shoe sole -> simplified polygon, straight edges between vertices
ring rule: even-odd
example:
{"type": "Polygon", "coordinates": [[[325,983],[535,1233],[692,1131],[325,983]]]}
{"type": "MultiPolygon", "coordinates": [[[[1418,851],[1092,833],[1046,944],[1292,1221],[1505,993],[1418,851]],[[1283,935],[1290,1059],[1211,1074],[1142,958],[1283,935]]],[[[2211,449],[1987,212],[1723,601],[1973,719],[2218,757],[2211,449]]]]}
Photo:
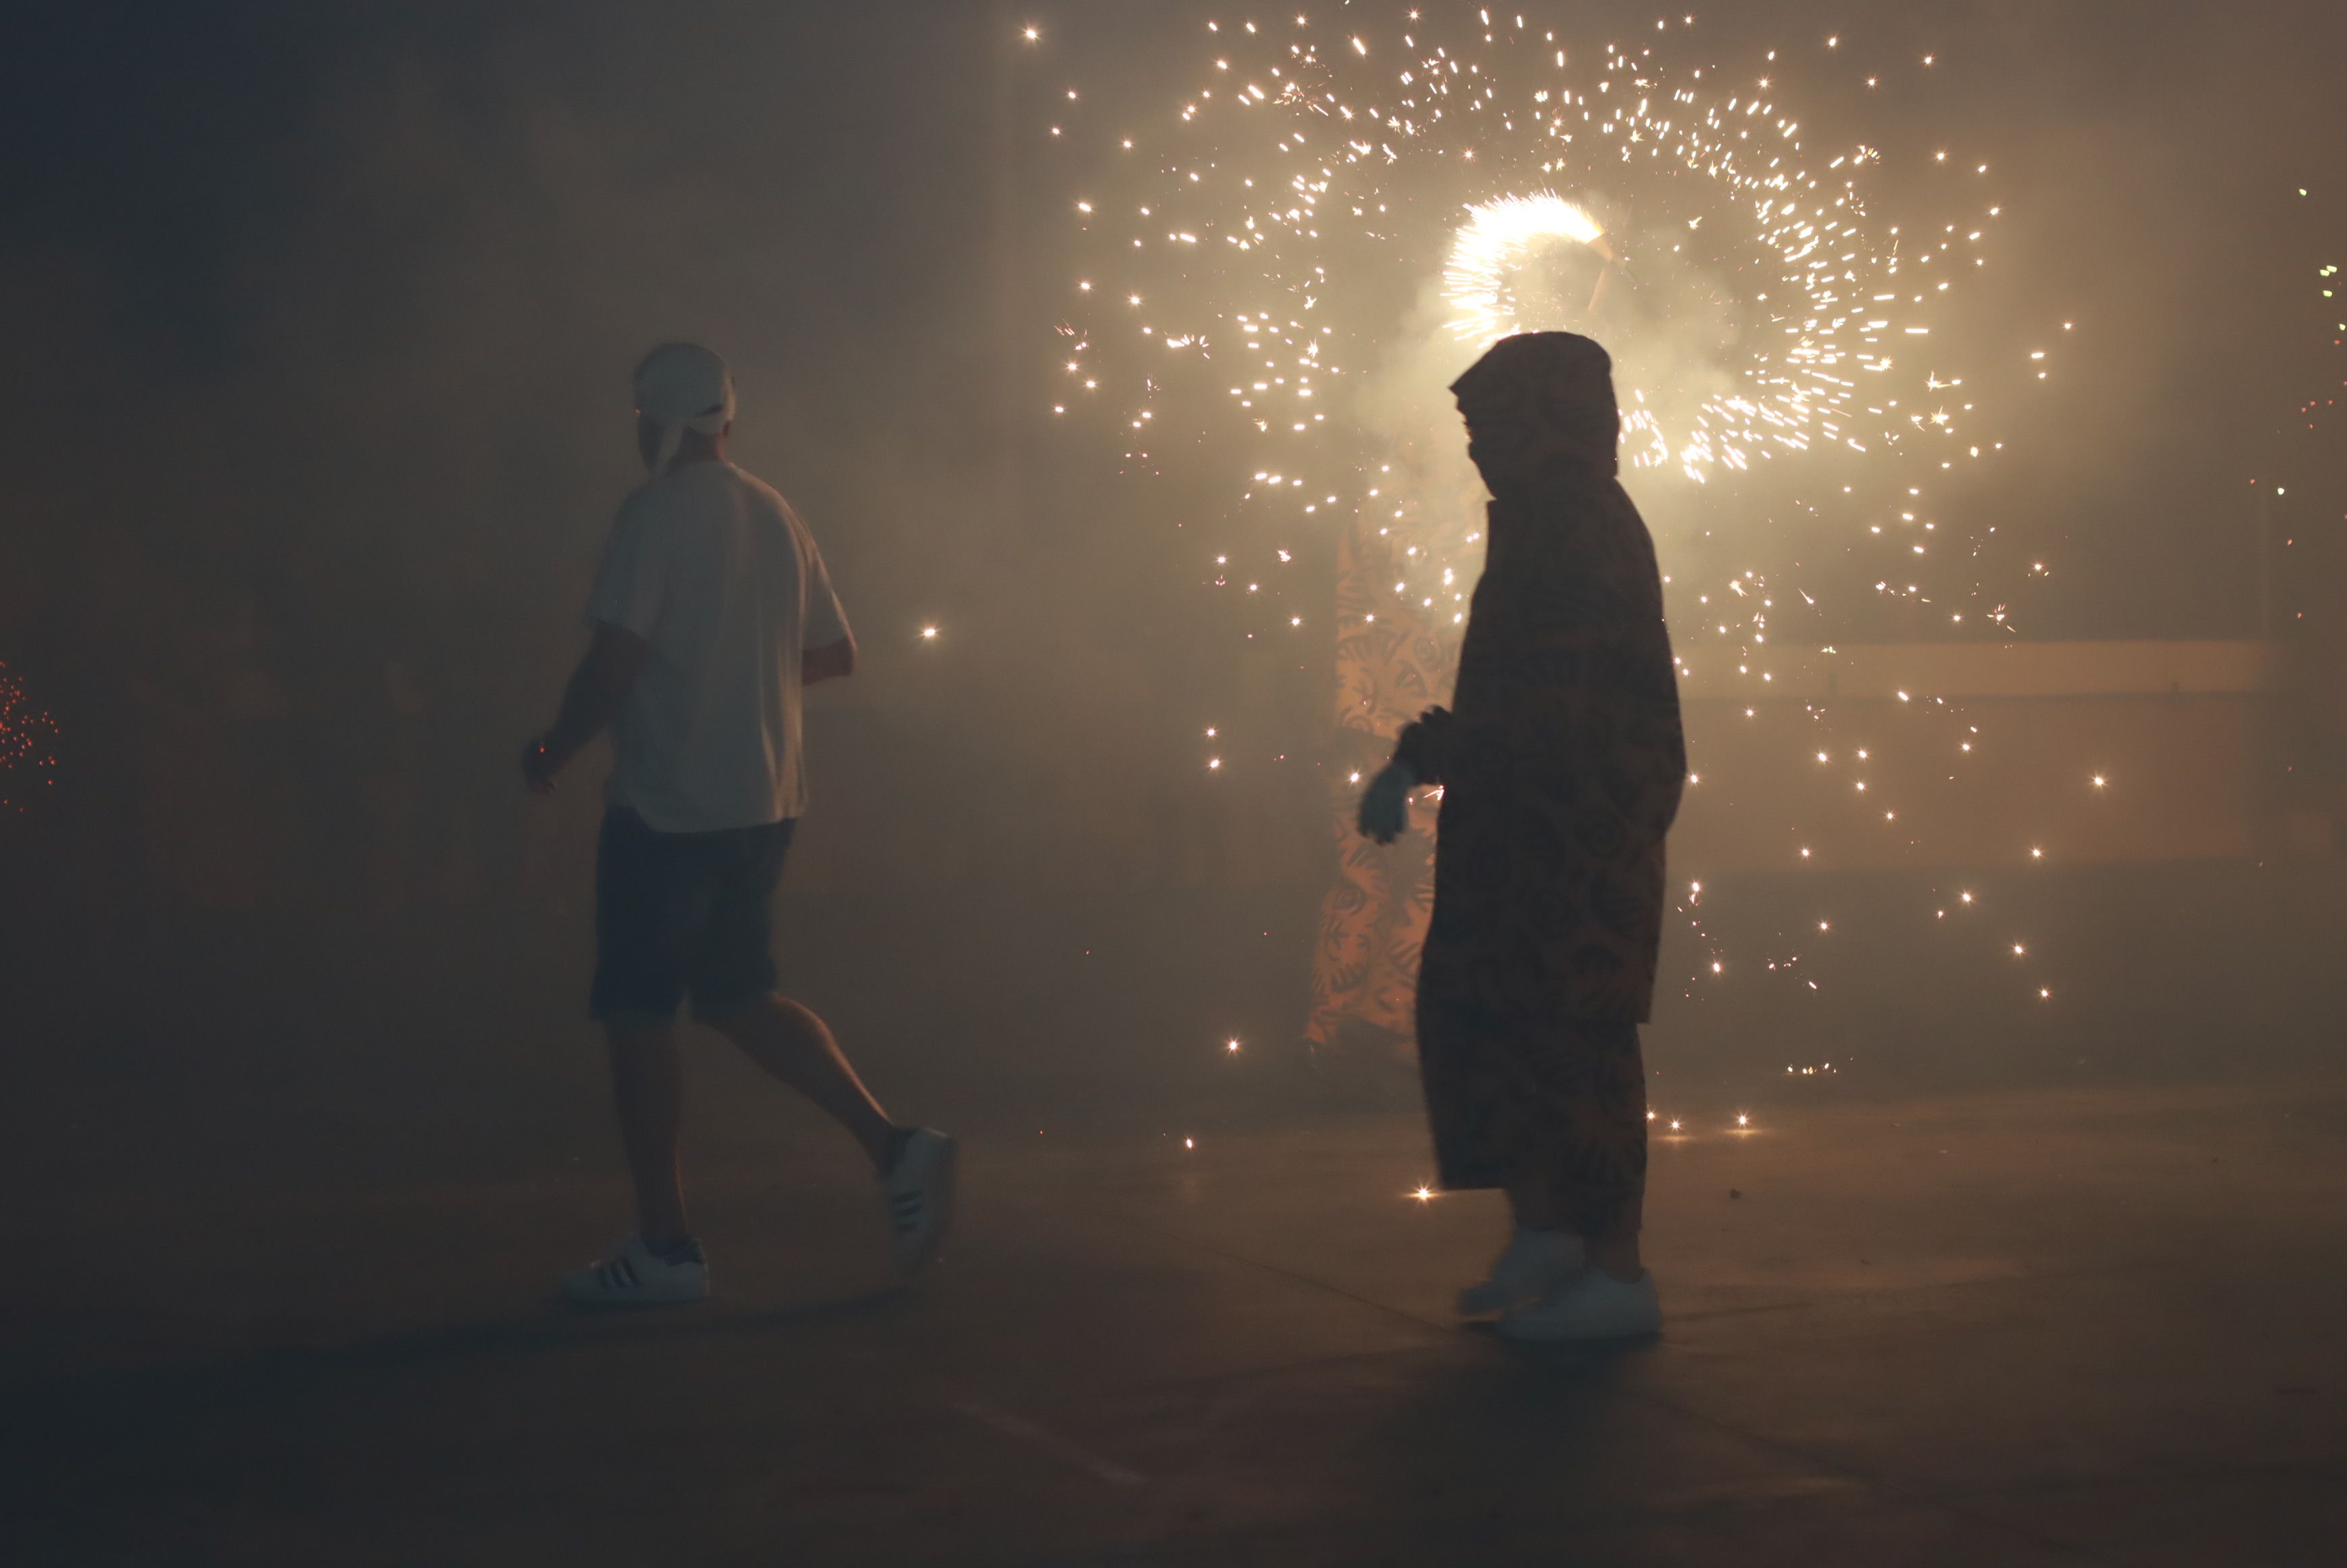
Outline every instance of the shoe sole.
{"type": "Polygon", "coordinates": [[[1462,1291],[1456,1304],[1458,1317],[1472,1319],[1486,1318],[1502,1315],[1538,1299],[1540,1292],[1533,1291],[1512,1295],[1504,1298],[1480,1298],[1473,1296],[1474,1286],[1462,1291]]]}
{"type": "Polygon", "coordinates": [[[1485,1296],[1478,1296],[1476,1293],[1491,1289],[1488,1282],[1462,1288],[1457,1300],[1458,1315],[1467,1318],[1483,1318],[1505,1314],[1522,1307],[1537,1301],[1551,1290],[1582,1271],[1577,1267],[1558,1274],[1503,1296],[1497,1290],[1485,1296]]]}
{"type": "Polygon", "coordinates": [[[1662,1328],[1657,1327],[1625,1329],[1613,1329],[1596,1333],[1571,1333],[1560,1335],[1527,1335],[1519,1330],[1512,1332],[1503,1327],[1498,1330],[1500,1337],[1513,1344],[1527,1345],[1621,1345],[1654,1340],[1661,1336],[1662,1328]]]}
{"type": "Polygon", "coordinates": [[[912,1276],[931,1264],[942,1247],[952,1221],[957,1184],[958,1143],[955,1138],[943,1137],[927,1188],[936,1198],[937,1221],[922,1242],[917,1252],[908,1258],[900,1256],[897,1264],[902,1273],[912,1276]]]}
{"type": "Polygon", "coordinates": [[[695,1295],[626,1297],[575,1292],[565,1286],[559,1293],[559,1299],[568,1306],[593,1311],[631,1311],[694,1305],[712,1298],[713,1291],[704,1290],[695,1295]]]}

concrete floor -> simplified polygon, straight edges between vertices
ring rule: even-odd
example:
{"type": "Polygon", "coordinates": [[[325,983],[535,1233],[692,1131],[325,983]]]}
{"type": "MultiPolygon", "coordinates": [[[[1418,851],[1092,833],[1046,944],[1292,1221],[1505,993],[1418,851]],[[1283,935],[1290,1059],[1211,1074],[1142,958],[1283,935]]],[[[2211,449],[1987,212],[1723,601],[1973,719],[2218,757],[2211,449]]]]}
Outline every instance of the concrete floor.
{"type": "Polygon", "coordinates": [[[1706,1114],[1655,1146],[1648,1246],[1671,1319],[1658,1345],[1621,1353],[1523,1353],[1452,1320],[1447,1301],[1496,1246],[1501,1214],[1490,1194],[1412,1198],[1430,1172],[1419,1121],[1394,1114],[1256,1132],[1067,1140],[1055,1129],[972,1143],[960,1230],[943,1266],[916,1289],[887,1283],[878,1209],[843,1142],[793,1119],[763,1152],[729,1146],[702,1160],[696,1194],[721,1298],[666,1316],[576,1317],[548,1307],[544,1287],[618,1229],[619,1188],[604,1176],[360,1192],[123,1194],[7,1224],[13,1280],[0,1315],[0,1558],[13,1563],[1467,1563],[2332,1564],[2347,1559],[2347,1082],[2225,1091],[2133,1090],[1769,1110],[1740,1134],[1706,1114]]]}

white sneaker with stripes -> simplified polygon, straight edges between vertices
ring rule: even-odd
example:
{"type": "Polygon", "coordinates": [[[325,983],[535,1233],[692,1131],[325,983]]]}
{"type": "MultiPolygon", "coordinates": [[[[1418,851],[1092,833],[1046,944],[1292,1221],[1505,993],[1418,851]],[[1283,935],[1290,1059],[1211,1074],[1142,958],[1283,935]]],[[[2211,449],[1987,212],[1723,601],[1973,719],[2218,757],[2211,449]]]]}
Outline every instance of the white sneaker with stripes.
{"type": "Polygon", "coordinates": [[[562,1281],[562,1296],[576,1305],[601,1307],[626,1307],[678,1305],[707,1299],[712,1294],[710,1269],[696,1242],[682,1258],[665,1258],[651,1250],[638,1235],[620,1244],[611,1257],[586,1268],[567,1273],[562,1281]]]}
{"type": "Polygon", "coordinates": [[[909,1275],[933,1260],[945,1237],[951,1215],[958,1148],[957,1141],[935,1130],[921,1127],[910,1132],[881,1183],[894,1233],[894,1253],[898,1268],[909,1275]]]}

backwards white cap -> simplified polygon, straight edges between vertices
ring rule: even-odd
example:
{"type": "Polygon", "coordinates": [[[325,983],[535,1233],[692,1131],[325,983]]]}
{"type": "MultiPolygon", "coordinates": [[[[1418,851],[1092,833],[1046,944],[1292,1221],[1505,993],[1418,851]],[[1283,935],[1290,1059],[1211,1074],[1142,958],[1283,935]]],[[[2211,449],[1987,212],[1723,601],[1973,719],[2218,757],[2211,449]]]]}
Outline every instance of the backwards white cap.
{"type": "Polygon", "coordinates": [[[675,456],[686,430],[712,437],[721,433],[735,415],[734,383],[723,359],[710,349],[691,343],[666,343],[652,349],[635,368],[633,384],[636,410],[661,429],[660,446],[651,470],[656,474],[664,471],[675,456]]]}

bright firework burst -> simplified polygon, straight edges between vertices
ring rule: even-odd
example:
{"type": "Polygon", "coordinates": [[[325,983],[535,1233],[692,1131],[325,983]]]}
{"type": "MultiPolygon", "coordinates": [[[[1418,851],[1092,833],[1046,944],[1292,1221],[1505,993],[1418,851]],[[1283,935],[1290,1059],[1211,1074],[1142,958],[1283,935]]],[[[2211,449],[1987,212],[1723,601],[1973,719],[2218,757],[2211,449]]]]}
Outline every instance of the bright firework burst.
{"type": "MultiPolygon", "coordinates": [[[[1346,6],[1324,28],[1310,16],[1206,26],[1202,84],[1154,133],[1120,138],[1117,199],[1079,200],[1076,214],[1093,247],[1075,289],[1066,375],[1076,391],[1115,400],[1137,454],[1193,432],[1227,442],[1235,470],[1266,477],[1265,441],[1276,442],[1283,496],[1317,512],[1363,503],[1378,442],[1400,431],[1372,410],[1381,373],[1399,371],[1397,343],[1426,348],[1407,364],[1412,375],[1455,370],[1501,334],[1547,327],[1589,331],[1615,353],[1632,468],[1674,467],[1693,479],[1829,445],[1860,453],[1932,445],[1932,457],[1976,459],[1982,448],[1959,437],[1963,380],[1932,333],[1956,276],[1985,261],[1979,250],[1999,213],[1971,169],[1961,220],[1914,234],[1870,220],[1867,182],[1882,155],[1857,139],[1811,151],[1768,89],[1774,55],[1740,77],[1610,45],[1586,53],[1526,16],[1471,7],[1346,6]]],[[[1267,477],[1241,483],[1249,500],[1266,494],[1267,477]]]]}
{"type": "MultiPolygon", "coordinates": [[[[1737,67],[1701,61],[1686,47],[1693,19],[1666,18],[1635,46],[1570,36],[1536,13],[1396,2],[1204,25],[1196,83],[1157,121],[1114,128],[1097,184],[1071,194],[1082,255],[1066,298],[1063,414],[1109,419],[1131,466],[1225,486],[1236,530],[1211,577],[1270,609],[1245,549],[1289,561],[1293,533],[1358,523],[1392,538],[1392,610],[1455,629],[1480,563],[1480,495],[1444,386],[1491,341],[1518,330],[1581,330],[1614,355],[1626,473],[1660,538],[1666,582],[1691,526],[1763,544],[1752,525],[1789,500],[1808,530],[1840,520],[1891,561],[1870,594],[1962,634],[2012,635],[2004,604],[1972,578],[1983,539],[1951,538],[1932,487],[2002,445],[1969,433],[1976,370],[2049,374],[2045,350],[1955,332],[1952,306],[2002,215],[1984,165],[1937,149],[1898,160],[1854,133],[1812,141],[1776,96],[1777,50],[1737,67]],[[1672,499],[1724,478],[1746,505],[1691,508],[1672,499]]],[[[1672,609],[1682,660],[1768,696],[1776,600],[1818,600],[1762,569],[1678,588],[1672,609]]],[[[1911,826],[1857,779],[1850,796],[1864,817],[1905,838],[1911,826]]],[[[1969,756],[1976,732],[1941,699],[1913,694],[1949,727],[1946,744],[1969,756]]],[[[1840,39],[1823,39],[1815,62],[1841,72],[1840,39]]],[[[1271,625],[1299,633],[1308,621],[1282,606],[1271,625]]],[[[1750,559],[1761,567],[1788,542],[1778,537],[1750,559]]]]}

